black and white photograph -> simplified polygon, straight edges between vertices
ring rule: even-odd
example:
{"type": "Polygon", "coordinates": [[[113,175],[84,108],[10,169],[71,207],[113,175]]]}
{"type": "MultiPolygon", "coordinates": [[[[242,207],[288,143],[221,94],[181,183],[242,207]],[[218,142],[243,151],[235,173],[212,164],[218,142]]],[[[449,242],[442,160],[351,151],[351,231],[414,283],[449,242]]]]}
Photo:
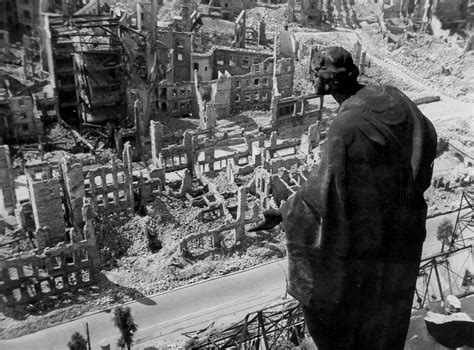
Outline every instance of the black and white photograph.
{"type": "Polygon", "coordinates": [[[0,350],[459,350],[474,349],[474,0],[0,0],[0,350]]]}

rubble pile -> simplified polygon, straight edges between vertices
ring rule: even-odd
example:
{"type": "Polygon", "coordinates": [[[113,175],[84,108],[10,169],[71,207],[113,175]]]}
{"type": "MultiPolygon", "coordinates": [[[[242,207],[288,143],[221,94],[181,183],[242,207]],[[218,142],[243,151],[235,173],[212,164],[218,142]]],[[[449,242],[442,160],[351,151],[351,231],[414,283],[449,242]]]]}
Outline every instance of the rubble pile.
{"type": "Polygon", "coordinates": [[[263,21],[265,24],[267,33],[274,33],[280,31],[282,27],[282,24],[287,23],[288,12],[287,7],[289,5],[285,4],[261,4],[262,6],[255,7],[248,10],[247,25],[253,28],[257,28],[260,21],[263,21]]]}
{"type": "Polygon", "coordinates": [[[387,42],[383,40],[379,27],[375,24],[361,23],[363,30],[357,30],[358,34],[364,39],[364,44],[371,46],[371,51],[376,53],[379,58],[386,58],[396,63],[401,68],[433,89],[451,97],[468,102],[474,102],[474,93],[473,89],[474,83],[474,54],[470,51],[465,51],[463,45],[459,45],[449,41],[437,38],[431,35],[420,33],[407,33],[390,36],[398,41],[387,42]]]}
{"type": "MultiPolygon", "coordinates": [[[[0,257],[4,276],[17,273],[17,278],[5,278],[0,293],[9,306],[2,308],[1,338],[7,338],[38,330],[90,311],[94,311],[216,276],[220,276],[285,256],[284,234],[278,227],[270,233],[248,233],[248,228],[262,219],[261,210],[277,207],[302,185],[319,159],[326,132],[339,105],[329,96],[317,96],[308,77],[311,47],[342,46],[352,53],[363,83],[392,84],[414,99],[433,92],[433,85],[444,94],[472,101],[473,54],[460,49],[452,40],[442,40],[411,32],[412,28],[404,25],[402,33],[380,35],[377,22],[354,32],[351,11],[335,21],[322,22],[318,8],[303,13],[301,0],[292,5],[255,2],[245,10],[238,1],[215,2],[211,10],[203,2],[195,13],[195,1],[175,0],[155,7],[152,2],[118,3],[100,13],[79,12],[51,16],[48,31],[51,35],[24,41],[42,42],[51,72],[35,71],[40,55],[32,46],[24,50],[11,45],[12,60],[25,56],[25,68],[21,62],[8,62],[2,73],[9,78],[0,81],[0,117],[0,140],[0,152],[2,191],[0,207],[14,223],[10,225],[0,214],[0,257]],[[24,276],[24,268],[33,261],[36,276],[24,276]],[[24,282],[37,291],[28,295],[24,282]],[[48,265],[45,275],[38,276],[43,264],[48,265]],[[344,25],[344,31],[330,27],[344,25]],[[18,199],[15,190],[24,194],[18,199]]],[[[438,135],[447,140],[435,164],[434,184],[427,193],[430,215],[454,209],[462,189],[472,184],[473,174],[467,172],[468,163],[449,144],[456,141],[468,153],[474,150],[474,125],[465,118],[437,120],[438,135]]],[[[394,32],[399,22],[391,20],[389,26],[394,32]]]]}

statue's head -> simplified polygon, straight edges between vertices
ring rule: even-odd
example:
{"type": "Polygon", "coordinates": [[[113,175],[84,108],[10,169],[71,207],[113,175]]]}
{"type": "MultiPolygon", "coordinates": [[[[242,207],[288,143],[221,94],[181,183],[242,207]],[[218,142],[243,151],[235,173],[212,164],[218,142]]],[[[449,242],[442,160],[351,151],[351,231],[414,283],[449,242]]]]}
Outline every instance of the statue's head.
{"type": "Polygon", "coordinates": [[[325,95],[332,94],[335,92],[342,92],[357,83],[357,78],[359,74],[359,70],[353,61],[351,54],[346,50],[341,47],[326,47],[328,48],[313,49],[311,56],[310,69],[311,77],[314,83],[315,92],[320,95],[325,95]]]}

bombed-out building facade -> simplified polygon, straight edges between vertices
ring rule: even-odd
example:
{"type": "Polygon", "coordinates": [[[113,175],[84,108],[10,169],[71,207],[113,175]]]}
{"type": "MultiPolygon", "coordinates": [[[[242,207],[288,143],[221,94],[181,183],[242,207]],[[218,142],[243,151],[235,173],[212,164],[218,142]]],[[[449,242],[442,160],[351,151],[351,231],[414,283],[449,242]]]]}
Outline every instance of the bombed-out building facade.
{"type": "Polygon", "coordinates": [[[29,48],[24,60],[25,73],[33,83],[26,88],[7,75],[1,78],[0,101],[0,212],[2,216],[1,232],[13,232],[26,247],[18,253],[0,255],[0,297],[9,306],[29,304],[94,283],[101,259],[95,229],[97,219],[118,214],[131,215],[158,196],[165,195],[189,200],[200,208],[199,221],[209,222],[218,218],[229,218],[226,224],[207,233],[206,237],[189,236],[178,241],[181,254],[189,254],[194,241],[209,237],[216,246],[229,232],[236,243],[245,239],[245,225],[257,222],[260,210],[276,204],[273,197],[282,198],[290,194],[293,184],[287,175],[283,176],[286,185],[277,181],[279,167],[304,167],[321,137],[322,97],[314,95],[294,96],[293,87],[296,54],[277,35],[267,39],[264,24],[250,30],[246,26],[246,10],[256,4],[250,0],[242,6],[223,1],[198,8],[195,1],[182,1],[180,15],[165,23],[160,22],[158,15],[162,2],[154,0],[139,3],[133,13],[105,7],[81,7],[68,14],[40,11],[35,18],[40,24],[38,30],[23,39],[29,48]],[[101,144],[113,149],[113,156],[105,163],[96,163],[69,153],[54,161],[41,160],[51,145],[44,141],[46,133],[55,122],[70,130],[72,137],[83,151],[97,153],[101,144]],[[257,174],[252,184],[235,193],[236,215],[230,215],[219,192],[206,178],[206,174],[224,171],[230,182],[240,175],[257,174]],[[221,128],[220,124],[242,113],[254,110],[267,111],[268,123],[262,126],[221,128]],[[202,26],[206,19],[228,20],[230,28],[219,45],[212,44],[202,26]],[[31,143],[41,157],[35,160],[18,161],[19,144],[31,143]],[[197,127],[185,130],[172,129],[168,125],[182,120],[191,120],[197,127]],[[248,209],[247,196],[260,197],[260,204],[248,209]],[[171,182],[167,175],[184,171],[179,183],[171,182]],[[101,142],[93,142],[89,135],[97,135],[101,142]],[[221,152],[230,147],[235,152],[221,152]]]}
{"type": "MultiPolygon", "coordinates": [[[[161,0],[141,1],[130,11],[108,6],[83,6],[65,13],[39,11],[39,30],[23,39],[29,49],[23,62],[25,74],[31,82],[27,87],[9,76],[0,76],[0,208],[2,233],[13,232],[17,240],[5,244],[0,256],[0,298],[9,306],[30,304],[93,284],[102,263],[96,230],[99,223],[114,215],[133,216],[161,196],[188,201],[198,208],[197,220],[203,223],[213,223],[213,229],[200,233],[190,233],[176,242],[178,252],[184,256],[192,253],[198,243],[219,248],[224,239],[239,244],[246,239],[246,226],[258,221],[262,210],[275,207],[304,183],[310,170],[318,161],[319,148],[330,120],[323,113],[323,97],[313,94],[303,94],[294,92],[295,61],[308,54],[311,48],[299,44],[292,33],[283,28],[280,32],[268,34],[262,21],[253,28],[247,27],[247,12],[256,2],[224,1],[199,4],[190,0],[181,2],[179,13],[166,22],[160,21],[161,0]],[[208,177],[221,172],[230,183],[238,183],[240,175],[250,177],[251,181],[237,191],[223,195],[208,177]],[[66,152],[51,159],[48,149],[60,149],[65,142],[74,142],[73,149],[88,153],[91,157],[77,156],[75,152],[66,152]],[[47,132],[57,124],[70,135],[69,141],[48,139],[47,132]],[[215,44],[214,34],[207,31],[210,21],[225,22],[227,30],[222,30],[215,44]],[[32,149],[39,156],[33,160],[22,157],[22,153],[32,149]],[[264,114],[265,123],[260,123],[252,117],[253,110],[264,114]],[[93,157],[105,150],[111,151],[105,162],[93,157]],[[22,245],[22,249],[5,253],[18,240],[22,245]]],[[[362,57],[360,45],[349,48],[358,57],[362,57]]],[[[362,71],[363,59],[357,59],[362,71]]]]}

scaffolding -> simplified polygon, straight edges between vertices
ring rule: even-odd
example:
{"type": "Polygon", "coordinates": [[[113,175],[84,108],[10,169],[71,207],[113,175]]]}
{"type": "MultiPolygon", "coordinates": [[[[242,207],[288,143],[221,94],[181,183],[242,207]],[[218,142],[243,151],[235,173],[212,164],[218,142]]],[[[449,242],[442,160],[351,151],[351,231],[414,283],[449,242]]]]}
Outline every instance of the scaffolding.
{"type": "MultiPolygon", "coordinates": [[[[301,305],[298,301],[291,300],[248,314],[241,322],[237,323],[222,331],[212,333],[202,340],[197,340],[192,349],[224,349],[235,348],[245,350],[262,349],[273,349],[284,343],[295,346],[300,345],[305,336],[305,325],[301,305]]],[[[184,333],[190,339],[195,332],[184,333]]]]}
{"type": "Polygon", "coordinates": [[[416,308],[425,308],[429,302],[444,300],[448,294],[459,296],[464,296],[472,293],[472,274],[474,274],[473,249],[474,225],[474,215],[473,196],[469,191],[464,191],[461,197],[453,232],[447,251],[442,251],[438,254],[424,259],[421,261],[416,291],[416,308]]]}

